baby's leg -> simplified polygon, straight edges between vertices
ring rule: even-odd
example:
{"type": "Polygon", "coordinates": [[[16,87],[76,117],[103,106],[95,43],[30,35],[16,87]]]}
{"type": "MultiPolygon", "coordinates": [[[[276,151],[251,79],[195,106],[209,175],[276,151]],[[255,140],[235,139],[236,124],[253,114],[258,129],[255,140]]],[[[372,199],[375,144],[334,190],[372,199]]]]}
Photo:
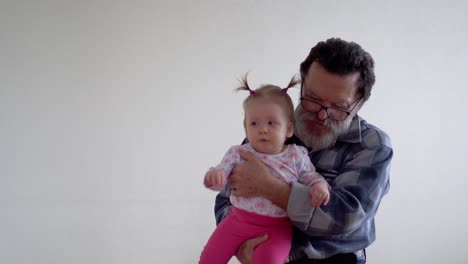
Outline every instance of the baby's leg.
{"type": "Polygon", "coordinates": [[[241,237],[236,233],[239,228],[239,223],[231,213],[220,223],[211,236],[204,248],[201,254],[199,264],[227,263],[236,252],[241,243],[247,238],[241,237]]]}
{"type": "Polygon", "coordinates": [[[289,223],[280,228],[276,227],[268,230],[268,240],[262,243],[255,248],[252,258],[252,264],[263,264],[261,263],[281,264],[285,263],[290,251],[292,238],[292,231],[291,224],[289,223]]]}

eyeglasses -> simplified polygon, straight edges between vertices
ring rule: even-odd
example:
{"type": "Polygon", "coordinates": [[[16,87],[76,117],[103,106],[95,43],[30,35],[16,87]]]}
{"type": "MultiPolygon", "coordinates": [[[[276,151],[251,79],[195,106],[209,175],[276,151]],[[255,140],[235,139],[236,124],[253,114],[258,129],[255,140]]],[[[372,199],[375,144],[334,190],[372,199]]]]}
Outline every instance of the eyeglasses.
{"type": "Polygon", "coordinates": [[[360,98],[348,112],[344,110],[331,107],[327,107],[315,101],[308,99],[305,98],[301,96],[300,100],[301,104],[302,107],[307,111],[313,113],[317,113],[319,112],[323,109],[325,109],[327,116],[337,121],[342,121],[346,119],[361,101],[364,98],[360,97],[360,98]]]}

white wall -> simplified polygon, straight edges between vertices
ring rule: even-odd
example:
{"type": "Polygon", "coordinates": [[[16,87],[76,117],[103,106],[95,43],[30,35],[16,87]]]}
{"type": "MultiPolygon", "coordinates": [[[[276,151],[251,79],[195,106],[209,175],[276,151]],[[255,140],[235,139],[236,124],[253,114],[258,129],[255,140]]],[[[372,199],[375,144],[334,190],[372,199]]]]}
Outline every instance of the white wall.
{"type": "Polygon", "coordinates": [[[203,171],[219,161],[227,148],[243,139],[241,102],[246,95],[233,93],[239,76],[250,69],[251,84],[270,83],[285,85],[315,42],[334,36],[358,42],[373,55],[376,62],[377,82],[371,99],[360,112],[364,117],[387,131],[392,136],[395,152],[391,180],[391,191],[381,205],[377,218],[378,239],[368,250],[369,263],[468,263],[468,216],[467,129],[468,5],[466,1],[195,1],[10,1],[0,2],[0,263],[196,263],[200,252],[214,226],[212,210],[215,195],[201,186],[203,171]]]}

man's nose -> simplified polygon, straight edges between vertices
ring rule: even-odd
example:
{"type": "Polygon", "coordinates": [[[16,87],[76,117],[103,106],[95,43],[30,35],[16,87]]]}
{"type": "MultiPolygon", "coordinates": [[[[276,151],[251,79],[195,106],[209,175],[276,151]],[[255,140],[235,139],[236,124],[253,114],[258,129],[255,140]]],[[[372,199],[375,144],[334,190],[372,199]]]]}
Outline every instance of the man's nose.
{"type": "Polygon", "coordinates": [[[323,108],[318,112],[317,113],[317,118],[320,120],[324,120],[328,118],[328,114],[325,108],[323,108]]]}

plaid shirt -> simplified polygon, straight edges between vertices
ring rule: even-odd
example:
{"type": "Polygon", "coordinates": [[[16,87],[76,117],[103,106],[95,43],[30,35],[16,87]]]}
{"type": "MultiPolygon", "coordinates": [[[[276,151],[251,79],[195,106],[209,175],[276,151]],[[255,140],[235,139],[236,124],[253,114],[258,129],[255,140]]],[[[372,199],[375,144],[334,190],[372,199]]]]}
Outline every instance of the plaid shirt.
{"type": "MultiPolygon", "coordinates": [[[[382,197],[389,191],[389,181],[390,165],[393,153],[389,136],[379,129],[359,117],[355,116],[347,133],[339,137],[335,145],[327,149],[316,151],[309,150],[309,156],[317,171],[325,178],[332,188],[328,205],[315,208],[310,205],[309,187],[293,181],[288,204],[287,213],[294,226],[292,246],[289,260],[306,257],[317,259],[326,258],[336,254],[356,252],[358,259],[363,258],[362,250],[369,246],[375,239],[375,231],[374,218],[382,197]]],[[[215,213],[217,224],[230,212],[229,196],[230,190],[229,186],[216,196],[215,213]]],[[[286,142],[305,146],[297,137],[293,136],[286,142]]]]}

